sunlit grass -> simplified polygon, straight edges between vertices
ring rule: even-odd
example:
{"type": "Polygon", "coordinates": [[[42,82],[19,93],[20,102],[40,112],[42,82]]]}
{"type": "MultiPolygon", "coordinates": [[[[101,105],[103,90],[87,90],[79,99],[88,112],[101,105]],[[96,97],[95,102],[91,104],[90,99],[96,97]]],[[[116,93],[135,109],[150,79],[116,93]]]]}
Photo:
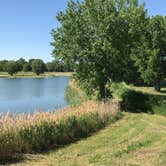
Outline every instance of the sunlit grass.
{"type": "Polygon", "coordinates": [[[128,87],[134,90],[144,92],[142,93],[147,93],[157,95],[161,95],[166,96],[166,87],[162,87],[161,90],[161,92],[159,92],[155,91],[154,87],[140,87],[131,85],[129,86],[128,87]]]}
{"type": "Polygon", "coordinates": [[[166,156],[166,118],[162,116],[156,115],[152,115],[140,113],[140,114],[125,113],[122,119],[113,124],[108,125],[106,128],[93,135],[87,139],[72,144],[66,147],[56,150],[50,152],[45,154],[35,155],[26,155],[26,160],[17,165],[46,166],[44,165],[65,166],[103,166],[114,166],[118,165],[123,166],[165,166],[166,156]]]}

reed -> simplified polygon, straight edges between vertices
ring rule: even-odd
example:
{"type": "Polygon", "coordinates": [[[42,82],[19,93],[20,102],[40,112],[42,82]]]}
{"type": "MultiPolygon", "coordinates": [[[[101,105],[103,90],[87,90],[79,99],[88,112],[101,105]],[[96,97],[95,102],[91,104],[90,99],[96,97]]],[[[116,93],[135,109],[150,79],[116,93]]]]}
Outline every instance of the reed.
{"type": "Polygon", "coordinates": [[[0,116],[0,160],[2,161],[10,159],[18,155],[26,153],[32,153],[45,151],[54,148],[58,148],[65,145],[78,140],[83,137],[86,137],[91,134],[104,127],[106,124],[119,118],[119,105],[117,100],[114,100],[106,102],[86,101],[79,106],[74,108],[70,107],[54,112],[36,112],[33,114],[24,115],[26,114],[12,115],[9,113],[0,116]]]}

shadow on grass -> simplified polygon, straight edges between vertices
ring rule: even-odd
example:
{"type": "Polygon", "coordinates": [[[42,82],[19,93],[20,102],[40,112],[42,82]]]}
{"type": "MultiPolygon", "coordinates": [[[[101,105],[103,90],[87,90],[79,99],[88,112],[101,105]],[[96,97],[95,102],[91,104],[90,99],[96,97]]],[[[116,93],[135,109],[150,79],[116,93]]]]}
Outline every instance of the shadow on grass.
{"type": "Polygon", "coordinates": [[[166,100],[166,96],[158,95],[154,94],[142,93],[143,92],[128,89],[125,93],[122,94],[121,108],[122,110],[123,111],[135,113],[145,113],[156,114],[156,113],[161,115],[165,115],[165,109],[162,108],[165,107],[166,100]]]}
{"type": "Polygon", "coordinates": [[[161,90],[160,93],[165,94],[166,94],[166,90],[161,90]]]}
{"type": "Polygon", "coordinates": [[[2,156],[0,156],[1,157],[0,160],[0,165],[7,165],[12,164],[16,164],[23,161],[25,159],[23,154],[17,154],[11,157],[11,156],[6,157],[6,155],[4,160],[2,156]]]}

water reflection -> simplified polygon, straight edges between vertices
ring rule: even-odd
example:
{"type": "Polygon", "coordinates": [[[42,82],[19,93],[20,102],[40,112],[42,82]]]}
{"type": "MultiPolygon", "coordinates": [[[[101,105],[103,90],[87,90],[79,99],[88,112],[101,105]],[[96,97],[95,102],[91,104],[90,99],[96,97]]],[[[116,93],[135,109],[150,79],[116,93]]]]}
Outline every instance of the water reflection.
{"type": "Polygon", "coordinates": [[[50,78],[33,79],[29,78],[15,79],[0,79],[0,112],[6,112],[8,111],[16,113],[27,112],[32,112],[37,109],[42,110],[50,110],[63,107],[67,105],[67,101],[66,103],[64,92],[69,80],[69,77],[48,77],[50,78]]]}

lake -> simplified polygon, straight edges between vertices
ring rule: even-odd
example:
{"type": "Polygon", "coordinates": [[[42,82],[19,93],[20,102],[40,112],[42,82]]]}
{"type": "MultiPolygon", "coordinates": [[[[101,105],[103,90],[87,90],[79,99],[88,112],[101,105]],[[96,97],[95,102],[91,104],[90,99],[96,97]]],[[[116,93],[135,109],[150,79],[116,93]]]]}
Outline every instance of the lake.
{"type": "Polygon", "coordinates": [[[35,111],[48,111],[58,109],[67,106],[67,102],[65,98],[65,89],[67,86],[70,78],[68,77],[59,76],[59,77],[37,78],[23,78],[9,79],[1,78],[0,81],[0,113],[4,113],[8,112],[15,113],[31,113],[35,111]]]}

